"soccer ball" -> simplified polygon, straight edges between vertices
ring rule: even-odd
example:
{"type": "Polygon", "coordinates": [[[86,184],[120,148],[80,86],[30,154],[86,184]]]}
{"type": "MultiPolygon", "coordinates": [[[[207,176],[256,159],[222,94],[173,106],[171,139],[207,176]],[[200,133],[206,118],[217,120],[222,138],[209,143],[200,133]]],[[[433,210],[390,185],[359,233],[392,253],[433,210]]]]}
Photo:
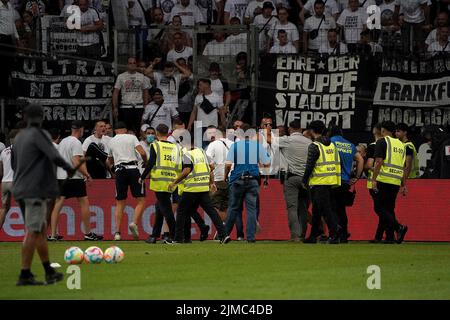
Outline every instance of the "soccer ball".
{"type": "Polygon", "coordinates": [[[110,263],[118,263],[122,261],[124,257],[124,253],[120,248],[116,246],[112,246],[105,250],[103,258],[104,258],[105,262],[110,263]]]}
{"type": "Polygon", "coordinates": [[[69,264],[80,264],[83,262],[84,256],[84,252],[78,247],[73,246],[73,247],[68,248],[65,252],[64,257],[65,262],[69,264]]]}
{"type": "Polygon", "coordinates": [[[84,255],[84,259],[86,263],[95,264],[101,263],[103,259],[103,253],[101,249],[97,247],[93,246],[86,249],[84,255]]]}

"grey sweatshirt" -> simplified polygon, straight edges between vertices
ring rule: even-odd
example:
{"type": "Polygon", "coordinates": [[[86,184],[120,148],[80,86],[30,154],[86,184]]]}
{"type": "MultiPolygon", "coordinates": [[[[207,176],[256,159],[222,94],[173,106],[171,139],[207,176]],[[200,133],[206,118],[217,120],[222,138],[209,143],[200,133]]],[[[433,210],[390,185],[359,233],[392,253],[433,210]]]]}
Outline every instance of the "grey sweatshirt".
{"type": "Polygon", "coordinates": [[[67,163],[60,155],[52,143],[48,132],[40,128],[31,126],[24,129],[16,136],[12,151],[12,167],[14,171],[13,184],[13,195],[16,199],[39,198],[56,198],[59,194],[59,189],[56,177],[56,166],[59,166],[66,170],[71,170],[72,166],[67,163]]]}

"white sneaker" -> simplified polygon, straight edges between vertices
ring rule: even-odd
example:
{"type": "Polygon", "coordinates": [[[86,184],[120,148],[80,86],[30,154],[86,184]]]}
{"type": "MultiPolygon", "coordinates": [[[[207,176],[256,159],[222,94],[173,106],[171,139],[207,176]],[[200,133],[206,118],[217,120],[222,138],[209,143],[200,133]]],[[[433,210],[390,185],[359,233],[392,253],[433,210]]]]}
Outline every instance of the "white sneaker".
{"type": "Polygon", "coordinates": [[[119,232],[116,232],[114,235],[114,240],[116,241],[120,241],[121,240],[121,236],[119,232]]]}
{"type": "Polygon", "coordinates": [[[139,238],[138,226],[134,223],[130,223],[129,225],[129,229],[133,236],[134,240],[138,240],[139,238]]]}

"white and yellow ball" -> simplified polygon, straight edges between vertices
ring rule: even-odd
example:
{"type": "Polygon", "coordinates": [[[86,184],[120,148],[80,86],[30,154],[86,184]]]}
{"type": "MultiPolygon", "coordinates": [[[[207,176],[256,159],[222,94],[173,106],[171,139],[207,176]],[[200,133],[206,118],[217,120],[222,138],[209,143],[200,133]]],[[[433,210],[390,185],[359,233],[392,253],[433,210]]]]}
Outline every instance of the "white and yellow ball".
{"type": "Polygon", "coordinates": [[[80,264],[83,262],[84,256],[84,252],[78,247],[74,246],[69,248],[65,251],[64,258],[65,262],[69,264],[80,264]]]}
{"type": "Polygon", "coordinates": [[[124,258],[124,253],[120,248],[116,246],[112,246],[112,247],[107,248],[104,253],[103,257],[106,263],[117,263],[121,262],[124,258]]]}
{"type": "Polygon", "coordinates": [[[93,264],[97,264],[102,262],[103,258],[103,251],[99,248],[95,246],[90,246],[92,247],[87,248],[84,253],[84,260],[86,263],[93,264]]]}

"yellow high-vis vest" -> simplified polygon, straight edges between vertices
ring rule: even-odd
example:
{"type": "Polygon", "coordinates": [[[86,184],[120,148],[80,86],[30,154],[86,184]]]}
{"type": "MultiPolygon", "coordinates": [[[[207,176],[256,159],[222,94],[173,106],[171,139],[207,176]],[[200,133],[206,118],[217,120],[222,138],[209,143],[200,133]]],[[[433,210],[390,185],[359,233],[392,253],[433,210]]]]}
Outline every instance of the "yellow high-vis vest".
{"type": "Polygon", "coordinates": [[[210,192],[210,166],[208,162],[206,154],[203,150],[198,148],[194,148],[194,149],[186,151],[185,155],[189,157],[193,164],[193,169],[183,182],[180,192],[190,192],[194,193],[205,192],[210,192]]]}
{"type": "Polygon", "coordinates": [[[156,153],[156,161],[155,166],[151,169],[150,190],[160,192],[169,192],[169,184],[173,182],[178,176],[181,172],[182,164],[181,151],[179,147],[175,144],[170,143],[166,142],[156,141],[152,144],[156,153]]]}
{"type": "MultiPolygon", "coordinates": [[[[367,187],[368,189],[372,189],[373,188],[372,183],[373,167],[368,170],[367,181],[367,187]]],[[[376,142],[373,142],[368,145],[376,145],[376,142]]]]}
{"type": "Polygon", "coordinates": [[[386,157],[378,175],[376,180],[384,183],[396,185],[400,186],[403,177],[406,154],[405,147],[403,143],[398,139],[387,136],[384,138],[387,144],[386,157]]]}
{"type": "Polygon", "coordinates": [[[341,186],[341,170],[340,159],[338,151],[335,147],[333,143],[328,146],[318,142],[313,142],[319,147],[320,155],[316,162],[313,172],[309,180],[309,185],[312,186],[316,185],[320,185],[341,186]]]}
{"type": "Polygon", "coordinates": [[[406,149],[407,148],[410,147],[413,151],[413,158],[412,167],[410,173],[408,177],[409,178],[411,179],[416,178],[420,175],[419,160],[417,156],[417,151],[413,143],[408,141],[408,142],[404,144],[406,149]]]}

